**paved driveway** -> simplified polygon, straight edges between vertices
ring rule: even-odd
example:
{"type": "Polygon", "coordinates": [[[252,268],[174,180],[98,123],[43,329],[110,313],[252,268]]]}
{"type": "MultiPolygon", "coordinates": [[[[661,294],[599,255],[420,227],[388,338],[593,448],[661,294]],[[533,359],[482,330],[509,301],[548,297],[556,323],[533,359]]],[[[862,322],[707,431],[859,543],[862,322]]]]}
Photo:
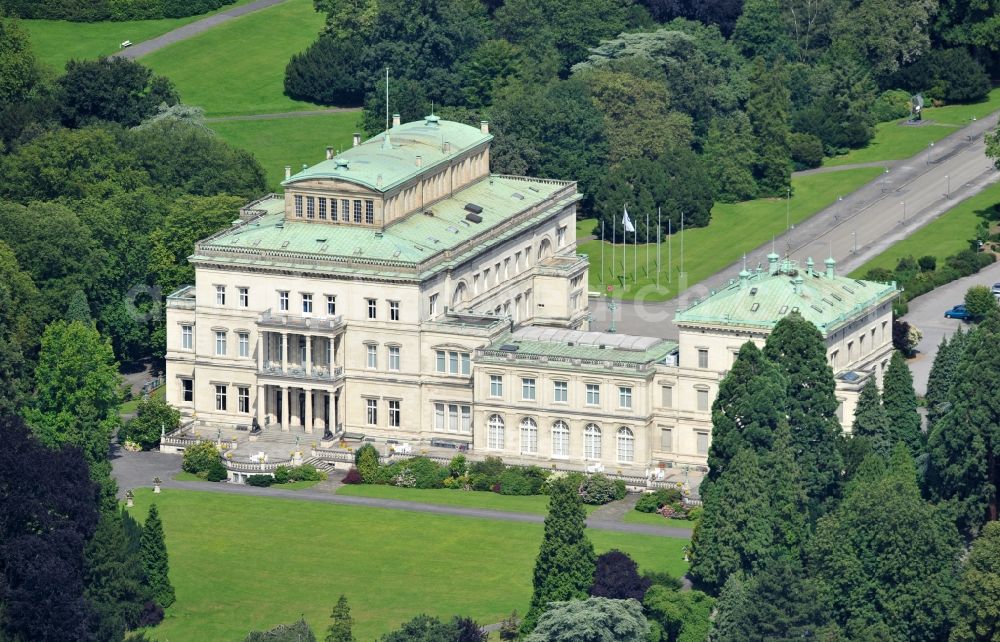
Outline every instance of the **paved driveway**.
{"type": "Polygon", "coordinates": [[[952,335],[958,327],[967,326],[963,321],[943,318],[944,311],[963,302],[965,293],[972,285],[984,285],[988,286],[1000,281],[1000,261],[975,274],[940,287],[909,302],[909,311],[902,319],[918,328],[924,334],[918,346],[918,356],[908,362],[914,377],[914,387],[918,395],[926,394],[927,379],[938,347],[943,337],[952,335]]]}

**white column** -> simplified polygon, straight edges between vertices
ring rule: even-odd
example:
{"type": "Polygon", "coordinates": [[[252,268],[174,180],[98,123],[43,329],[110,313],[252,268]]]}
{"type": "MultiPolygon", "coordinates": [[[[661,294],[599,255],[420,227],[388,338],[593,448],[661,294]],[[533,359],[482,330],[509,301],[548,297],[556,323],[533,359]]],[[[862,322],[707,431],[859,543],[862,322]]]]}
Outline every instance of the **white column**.
{"type": "Polygon", "coordinates": [[[311,434],[313,429],[313,390],[310,388],[305,388],[305,432],[311,434]]]}
{"type": "Polygon", "coordinates": [[[263,338],[265,333],[262,331],[258,331],[257,348],[257,365],[258,371],[263,371],[264,361],[263,338]]]}
{"type": "Polygon", "coordinates": [[[306,335],[305,338],[306,342],[305,345],[306,349],[305,354],[305,370],[306,376],[311,376],[312,356],[312,349],[313,337],[310,335],[306,335]]]}
{"type": "Polygon", "coordinates": [[[288,332],[281,332],[282,348],[282,353],[281,357],[282,369],[283,372],[287,371],[288,359],[288,332]]]}
{"type": "Polygon", "coordinates": [[[336,345],[334,337],[330,336],[328,339],[330,347],[329,354],[329,361],[328,365],[331,378],[333,377],[335,368],[335,347],[336,345]]]}
{"type": "MultiPolygon", "coordinates": [[[[256,410],[256,417],[259,424],[262,428],[265,422],[264,416],[265,414],[266,396],[266,386],[261,384],[257,385],[256,410]]],[[[258,350],[260,347],[260,343],[259,341],[258,350]]]]}
{"type": "Polygon", "coordinates": [[[282,415],[280,419],[281,423],[281,431],[289,431],[289,392],[287,386],[281,386],[282,411],[282,415]]]}

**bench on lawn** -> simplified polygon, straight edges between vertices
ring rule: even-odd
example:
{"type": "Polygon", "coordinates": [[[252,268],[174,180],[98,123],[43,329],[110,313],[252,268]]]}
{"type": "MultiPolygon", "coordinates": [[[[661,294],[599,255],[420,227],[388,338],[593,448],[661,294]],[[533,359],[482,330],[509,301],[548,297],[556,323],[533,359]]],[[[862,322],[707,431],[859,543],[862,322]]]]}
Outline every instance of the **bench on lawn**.
{"type": "Polygon", "coordinates": [[[133,44],[130,40],[126,40],[121,43],[120,44],[120,49],[124,49],[133,45],[133,44]]]}

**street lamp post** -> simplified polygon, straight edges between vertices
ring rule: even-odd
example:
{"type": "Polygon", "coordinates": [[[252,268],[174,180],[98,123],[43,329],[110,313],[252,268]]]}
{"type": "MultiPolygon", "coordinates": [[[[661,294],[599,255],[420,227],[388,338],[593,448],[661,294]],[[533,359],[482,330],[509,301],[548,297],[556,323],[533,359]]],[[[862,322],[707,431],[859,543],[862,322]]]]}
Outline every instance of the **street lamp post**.
{"type": "Polygon", "coordinates": [[[946,191],[946,197],[950,197],[950,175],[946,175],[947,186],[946,191]]]}
{"type": "Polygon", "coordinates": [[[931,142],[929,145],[927,164],[931,164],[933,162],[932,153],[933,155],[934,142],[931,142]]]}
{"type": "Polygon", "coordinates": [[[857,250],[857,234],[856,230],[852,232],[852,254],[856,254],[857,250]]]}
{"type": "Polygon", "coordinates": [[[886,181],[887,183],[887,178],[890,171],[888,167],[885,167],[884,170],[882,178],[882,192],[885,192],[887,188],[886,181]]]}
{"type": "Polygon", "coordinates": [[[906,206],[905,201],[901,201],[900,203],[902,207],[902,218],[901,223],[905,224],[906,218],[906,206]]]}
{"type": "Polygon", "coordinates": [[[842,203],[844,198],[840,195],[838,195],[838,210],[837,217],[838,221],[839,219],[843,213],[843,207],[842,203]]]}

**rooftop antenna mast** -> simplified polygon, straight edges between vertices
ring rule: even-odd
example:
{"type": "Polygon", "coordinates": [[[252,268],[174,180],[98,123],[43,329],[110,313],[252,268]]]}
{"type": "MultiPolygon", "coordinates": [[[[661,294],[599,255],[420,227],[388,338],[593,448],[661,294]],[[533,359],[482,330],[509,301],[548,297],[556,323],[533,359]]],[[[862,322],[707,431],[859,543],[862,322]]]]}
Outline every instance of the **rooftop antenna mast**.
{"type": "Polygon", "coordinates": [[[386,123],[385,130],[388,131],[389,127],[389,69],[390,68],[386,67],[386,89],[385,112],[385,119],[386,123]]]}

